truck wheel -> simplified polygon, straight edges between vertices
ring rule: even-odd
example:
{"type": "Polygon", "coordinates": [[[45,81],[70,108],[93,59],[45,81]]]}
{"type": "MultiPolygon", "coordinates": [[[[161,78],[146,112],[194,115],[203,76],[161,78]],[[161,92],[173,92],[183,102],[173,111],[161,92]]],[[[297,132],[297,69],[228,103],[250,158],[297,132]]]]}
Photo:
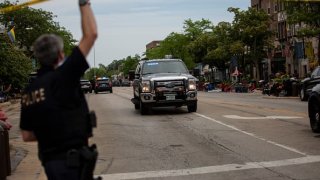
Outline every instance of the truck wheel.
{"type": "Polygon", "coordinates": [[[147,114],[148,110],[148,109],[145,105],[145,103],[144,105],[140,99],[140,114],[143,115],[147,114]]]}
{"type": "Polygon", "coordinates": [[[136,110],[139,109],[140,109],[140,104],[134,104],[134,106],[136,110]]]}
{"type": "Polygon", "coordinates": [[[198,111],[197,110],[197,102],[196,102],[192,104],[187,106],[188,110],[189,113],[194,112],[198,111]]]}
{"type": "Polygon", "coordinates": [[[315,99],[311,99],[308,106],[309,106],[309,114],[310,124],[311,128],[314,133],[320,133],[320,110],[318,101],[315,99]]]}
{"type": "MultiPolygon", "coordinates": [[[[140,104],[134,104],[136,110],[139,109],[140,109],[140,104]]],[[[139,100],[139,97],[136,96],[134,92],[133,95],[135,100],[139,100]]]]}

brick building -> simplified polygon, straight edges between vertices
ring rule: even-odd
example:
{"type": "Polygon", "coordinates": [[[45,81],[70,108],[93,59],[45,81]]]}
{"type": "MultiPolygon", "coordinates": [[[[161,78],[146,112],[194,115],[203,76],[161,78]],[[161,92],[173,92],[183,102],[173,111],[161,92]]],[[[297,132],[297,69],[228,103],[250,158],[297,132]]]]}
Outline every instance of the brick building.
{"type": "Polygon", "coordinates": [[[147,44],[146,46],[146,50],[152,49],[160,46],[160,43],[163,41],[157,40],[155,41],[153,41],[147,44]]]}
{"type": "Polygon", "coordinates": [[[274,46],[269,52],[265,61],[265,64],[268,68],[268,74],[280,72],[285,72],[290,75],[298,74],[300,78],[305,76],[313,69],[316,64],[318,55],[318,38],[299,38],[296,36],[298,31],[304,24],[289,25],[287,22],[287,16],[285,10],[284,2],[281,0],[251,0],[251,7],[259,10],[263,10],[268,13],[271,18],[270,29],[276,34],[273,38],[274,42],[274,46]]]}

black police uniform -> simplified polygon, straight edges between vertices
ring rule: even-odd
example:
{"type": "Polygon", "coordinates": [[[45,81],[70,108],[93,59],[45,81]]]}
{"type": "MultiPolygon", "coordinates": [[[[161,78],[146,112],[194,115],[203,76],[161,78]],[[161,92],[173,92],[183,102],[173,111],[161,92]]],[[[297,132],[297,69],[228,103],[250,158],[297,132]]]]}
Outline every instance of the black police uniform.
{"type": "Polygon", "coordinates": [[[91,135],[91,128],[88,124],[88,114],[89,110],[83,93],[81,92],[79,80],[89,66],[85,58],[77,46],[62,65],[55,69],[47,67],[42,67],[38,72],[38,76],[33,83],[27,87],[21,101],[21,116],[20,127],[22,130],[33,131],[38,141],[39,157],[45,169],[48,179],[79,179],[80,167],[69,167],[66,160],[67,152],[71,149],[76,149],[84,146],[88,146],[88,139],[91,135]]]}

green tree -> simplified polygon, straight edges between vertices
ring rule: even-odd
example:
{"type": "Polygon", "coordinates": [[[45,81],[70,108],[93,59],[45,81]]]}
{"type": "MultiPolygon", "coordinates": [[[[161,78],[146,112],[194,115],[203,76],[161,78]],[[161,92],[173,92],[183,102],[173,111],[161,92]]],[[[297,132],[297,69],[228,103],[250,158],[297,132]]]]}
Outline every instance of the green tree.
{"type": "MultiPolygon", "coordinates": [[[[16,36],[16,40],[15,45],[22,49],[27,56],[32,57],[32,46],[34,41],[42,34],[54,33],[62,37],[64,41],[64,48],[66,55],[70,54],[76,40],[74,40],[72,34],[63,27],[61,27],[58,23],[53,20],[56,16],[51,12],[45,11],[40,9],[36,9],[28,7],[19,10],[7,13],[0,16],[0,23],[7,25],[8,30],[14,27],[15,34],[16,36]]],[[[13,4],[6,2],[5,4],[1,4],[0,7],[8,6],[13,4]]]]}
{"type": "Polygon", "coordinates": [[[147,50],[145,54],[147,59],[157,59],[162,58],[164,57],[164,53],[162,52],[163,50],[161,46],[159,47],[158,47],[151,49],[147,50]]]}
{"type": "Polygon", "coordinates": [[[206,33],[200,35],[193,41],[188,45],[188,49],[189,51],[192,55],[193,59],[195,62],[196,63],[207,63],[211,60],[206,59],[209,50],[215,47],[216,45],[214,40],[212,40],[213,37],[211,33],[206,33]],[[207,60],[209,61],[206,61],[207,60]]]}
{"type": "Polygon", "coordinates": [[[95,78],[96,76],[96,78],[103,77],[110,77],[110,73],[109,75],[105,68],[101,67],[97,68],[91,68],[84,74],[84,78],[90,80],[94,80],[95,78]]]}
{"type": "Polygon", "coordinates": [[[185,34],[190,40],[194,40],[198,38],[198,37],[206,32],[211,31],[213,27],[213,25],[211,21],[206,19],[202,19],[197,21],[193,21],[190,19],[186,20],[185,19],[184,26],[184,30],[185,34]]]}
{"type": "Polygon", "coordinates": [[[210,32],[212,32],[214,27],[211,21],[210,20],[202,19],[197,21],[193,21],[190,19],[184,21],[184,32],[187,39],[189,40],[188,49],[191,57],[195,63],[203,63],[208,51],[208,47],[209,43],[208,44],[209,36],[210,32]]]}
{"type": "Polygon", "coordinates": [[[171,55],[175,58],[182,59],[185,63],[189,69],[193,69],[195,67],[195,63],[201,63],[203,59],[206,54],[201,49],[200,53],[197,46],[197,42],[194,42],[201,36],[212,30],[213,24],[208,20],[202,19],[198,21],[193,21],[190,19],[185,20],[183,28],[184,28],[184,33],[177,33],[173,32],[168,35],[160,45],[161,46],[147,51],[146,55],[148,59],[152,59],[163,58],[167,55],[171,55]]]}
{"type": "Polygon", "coordinates": [[[225,68],[225,64],[229,61],[234,54],[238,53],[238,49],[235,48],[235,46],[236,40],[232,36],[231,32],[232,30],[232,26],[230,23],[226,22],[221,22],[216,26],[215,26],[211,35],[210,42],[211,40],[210,45],[208,49],[208,53],[206,57],[205,56],[206,61],[211,61],[210,65],[211,64],[212,64],[220,69],[224,69],[225,68]]]}
{"type": "Polygon", "coordinates": [[[14,88],[15,87],[22,88],[25,86],[28,81],[28,77],[30,73],[32,70],[32,66],[31,59],[24,55],[25,54],[21,51],[16,49],[12,44],[8,43],[3,43],[5,42],[3,38],[1,38],[0,41],[2,44],[0,47],[0,58],[1,56],[0,65],[0,86],[2,81],[3,84],[12,84],[14,88]]]}
{"type": "Polygon", "coordinates": [[[167,55],[172,55],[174,59],[175,58],[183,60],[189,69],[193,68],[194,67],[194,63],[192,59],[188,49],[188,45],[190,42],[186,35],[178,33],[171,33],[161,42],[160,46],[147,51],[146,54],[148,59],[162,59],[167,55]]]}
{"type": "Polygon", "coordinates": [[[122,71],[124,75],[124,76],[128,76],[130,70],[135,70],[136,67],[140,59],[140,57],[141,56],[137,55],[134,57],[130,57],[132,56],[127,57],[125,61],[123,62],[122,67],[122,71]]]}
{"type": "Polygon", "coordinates": [[[270,20],[268,14],[261,10],[257,10],[253,8],[249,8],[248,10],[239,10],[239,8],[229,8],[228,11],[234,13],[234,19],[232,23],[234,29],[232,33],[234,37],[239,37],[235,41],[241,42],[250,49],[249,54],[248,61],[252,66],[256,67],[257,73],[257,79],[260,79],[260,70],[259,65],[264,57],[266,57],[267,52],[265,52],[267,47],[269,47],[269,39],[273,33],[269,29],[270,20]]]}
{"type": "Polygon", "coordinates": [[[107,66],[107,70],[110,71],[117,71],[118,72],[120,66],[124,61],[124,59],[120,60],[113,60],[112,63],[111,63],[107,66]]]}
{"type": "Polygon", "coordinates": [[[161,47],[157,47],[150,49],[148,49],[145,53],[147,59],[156,59],[163,58],[162,47],[160,46],[161,47]]]}
{"type": "MultiPolygon", "coordinates": [[[[0,70],[0,78],[3,82],[11,84],[15,86],[22,87],[27,83],[28,76],[32,69],[32,63],[30,58],[32,58],[32,45],[35,40],[39,35],[47,33],[53,33],[59,35],[63,38],[65,44],[64,46],[65,54],[68,55],[70,54],[75,42],[76,42],[73,38],[71,33],[67,31],[64,27],[60,27],[58,23],[53,21],[54,15],[50,12],[45,11],[37,9],[27,7],[19,10],[3,14],[1,14],[0,19],[0,24],[6,25],[6,30],[8,31],[14,27],[16,41],[12,44],[9,40],[7,36],[1,36],[0,41],[1,46],[0,49],[1,53],[0,70]]],[[[0,4],[0,8],[1,7],[12,5],[10,2],[6,1],[5,3],[0,4]]]]}

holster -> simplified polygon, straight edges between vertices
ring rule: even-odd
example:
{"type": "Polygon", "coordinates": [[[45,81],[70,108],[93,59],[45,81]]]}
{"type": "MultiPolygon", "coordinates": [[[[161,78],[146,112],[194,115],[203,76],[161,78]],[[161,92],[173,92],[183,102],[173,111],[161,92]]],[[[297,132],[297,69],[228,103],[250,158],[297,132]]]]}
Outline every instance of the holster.
{"type": "Polygon", "coordinates": [[[83,165],[80,178],[82,180],[93,180],[94,178],[93,173],[95,168],[96,160],[97,162],[98,153],[97,148],[95,144],[94,144],[90,147],[84,147],[80,149],[80,155],[83,162],[83,165]]]}
{"type": "Polygon", "coordinates": [[[95,168],[96,160],[97,162],[98,153],[97,148],[95,144],[91,145],[93,146],[88,147],[86,146],[79,149],[73,149],[68,151],[67,154],[67,163],[68,167],[74,167],[81,168],[80,180],[94,180],[94,176],[93,173],[95,168]]]}

